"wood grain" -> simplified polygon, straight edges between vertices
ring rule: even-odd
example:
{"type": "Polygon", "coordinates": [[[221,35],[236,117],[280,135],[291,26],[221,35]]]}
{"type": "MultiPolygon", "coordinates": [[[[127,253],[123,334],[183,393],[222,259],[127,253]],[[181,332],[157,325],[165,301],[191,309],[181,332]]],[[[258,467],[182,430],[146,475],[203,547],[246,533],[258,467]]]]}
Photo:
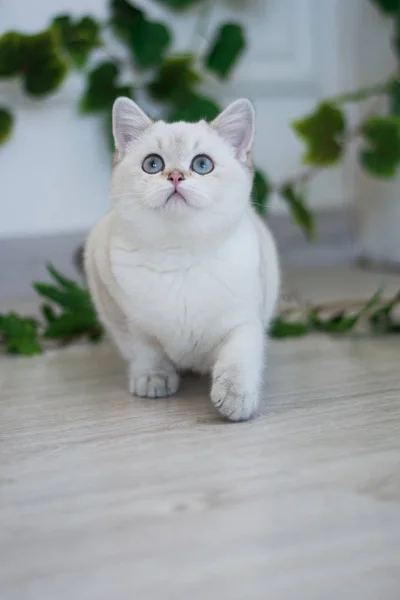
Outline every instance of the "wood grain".
{"type": "Polygon", "coordinates": [[[362,336],[340,340],[317,336],[301,340],[272,343],[261,416],[250,423],[228,424],[219,420],[207,398],[208,381],[187,377],[178,396],[167,400],[135,400],[127,394],[123,366],[108,342],[97,346],[77,346],[29,359],[0,358],[1,502],[1,536],[0,597],[5,600],[253,600],[398,600],[400,596],[400,405],[399,341],[395,338],[369,339],[362,336]]]}

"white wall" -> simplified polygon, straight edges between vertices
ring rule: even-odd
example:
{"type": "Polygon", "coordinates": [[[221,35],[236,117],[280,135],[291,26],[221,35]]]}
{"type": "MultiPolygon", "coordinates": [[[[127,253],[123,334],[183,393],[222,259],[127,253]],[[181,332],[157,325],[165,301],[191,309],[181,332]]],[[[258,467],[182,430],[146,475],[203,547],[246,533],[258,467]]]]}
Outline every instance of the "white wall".
{"type": "MultiPolygon", "coordinates": [[[[258,125],[255,147],[256,162],[276,180],[299,171],[301,146],[289,128],[289,122],[310,110],[318,98],[337,93],[352,86],[348,40],[352,33],[352,11],[348,0],[249,0],[245,2],[219,0],[213,14],[213,25],[226,18],[240,20],[246,26],[250,46],[236,73],[234,81],[225,87],[217,86],[213,91],[224,103],[235,97],[245,95],[251,98],[256,105],[258,125]]],[[[77,75],[69,79],[60,92],[45,101],[29,101],[14,86],[0,85],[0,105],[11,100],[16,117],[16,127],[11,141],[0,149],[0,190],[1,204],[0,237],[86,230],[107,210],[110,167],[110,156],[104,145],[100,124],[96,117],[79,116],[74,105],[83,85],[77,75]]],[[[3,0],[0,9],[1,30],[15,28],[34,32],[46,25],[52,15],[64,11],[79,15],[89,12],[102,18],[106,12],[106,2],[99,0],[45,0],[29,3],[25,0],[3,0]]],[[[317,177],[310,192],[313,207],[324,208],[347,203],[353,196],[353,172],[346,166],[317,177]]],[[[187,16],[174,18],[178,48],[186,48],[192,43],[196,10],[187,16]]],[[[156,17],[165,14],[156,2],[142,0],[156,17]]],[[[274,201],[274,211],[282,211],[282,205],[274,201]]]]}

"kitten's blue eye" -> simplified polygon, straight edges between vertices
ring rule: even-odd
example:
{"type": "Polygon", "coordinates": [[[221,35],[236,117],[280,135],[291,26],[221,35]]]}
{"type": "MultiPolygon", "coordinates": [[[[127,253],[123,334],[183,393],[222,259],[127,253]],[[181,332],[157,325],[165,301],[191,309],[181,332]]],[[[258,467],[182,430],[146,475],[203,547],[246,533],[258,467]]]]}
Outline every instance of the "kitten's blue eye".
{"type": "Polygon", "coordinates": [[[203,154],[195,156],[193,160],[191,165],[191,169],[198,174],[203,175],[209,174],[214,168],[214,164],[210,157],[203,154]]]}
{"type": "Polygon", "coordinates": [[[155,174],[161,172],[165,167],[163,159],[158,154],[152,154],[147,156],[144,160],[142,164],[142,168],[146,173],[151,174],[155,174]]]}

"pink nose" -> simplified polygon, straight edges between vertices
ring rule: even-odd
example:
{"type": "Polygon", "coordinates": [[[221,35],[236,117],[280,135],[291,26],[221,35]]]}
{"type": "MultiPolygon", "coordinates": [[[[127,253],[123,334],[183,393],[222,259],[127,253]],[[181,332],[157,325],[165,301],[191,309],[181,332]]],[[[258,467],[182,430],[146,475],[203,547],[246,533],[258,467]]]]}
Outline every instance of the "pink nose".
{"type": "Polygon", "coordinates": [[[184,180],[184,176],[181,172],[177,171],[174,171],[170,173],[168,177],[168,180],[172,182],[175,188],[177,188],[180,181],[184,180]]]}

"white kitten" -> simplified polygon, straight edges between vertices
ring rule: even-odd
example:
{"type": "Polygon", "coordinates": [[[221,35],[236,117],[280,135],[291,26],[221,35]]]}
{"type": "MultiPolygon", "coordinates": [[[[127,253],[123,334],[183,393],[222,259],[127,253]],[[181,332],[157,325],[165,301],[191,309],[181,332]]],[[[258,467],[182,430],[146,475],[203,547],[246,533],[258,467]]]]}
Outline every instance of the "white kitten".
{"type": "Polygon", "coordinates": [[[258,407],[263,370],[267,328],[278,297],[279,275],[277,256],[272,237],[250,205],[252,174],[249,164],[249,154],[254,134],[254,112],[249,100],[237,100],[210,124],[202,121],[197,124],[153,122],[129,99],[119,98],[113,107],[113,131],[118,155],[112,178],[112,209],[92,230],[86,246],[86,267],[89,284],[100,317],[129,365],[130,392],[137,396],[155,398],[174,394],[179,388],[179,372],[186,370],[212,374],[211,402],[225,418],[233,421],[246,420],[254,414],[258,407]]]}

